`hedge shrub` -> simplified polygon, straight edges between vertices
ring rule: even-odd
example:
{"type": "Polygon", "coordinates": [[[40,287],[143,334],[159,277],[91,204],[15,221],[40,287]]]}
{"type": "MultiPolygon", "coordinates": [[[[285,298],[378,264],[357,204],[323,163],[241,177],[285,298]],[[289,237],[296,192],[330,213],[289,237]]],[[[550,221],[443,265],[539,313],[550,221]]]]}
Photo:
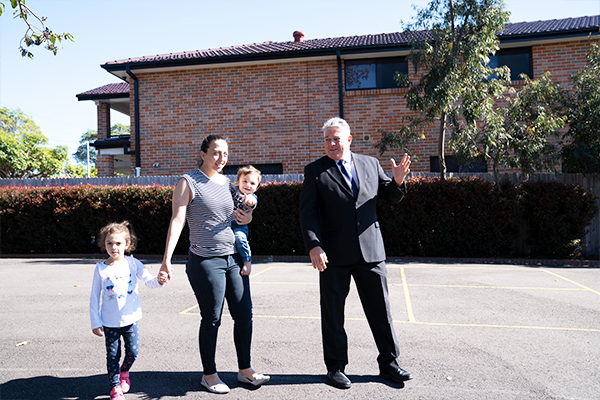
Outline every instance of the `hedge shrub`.
{"type": "MultiPolygon", "coordinates": [[[[577,186],[558,183],[527,182],[517,186],[504,182],[499,189],[494,183],[475,178],[459,179],[415,178],[408,182],[408,194],[401,203],[395,205],[379,200],[378,214],[388,256],[457,257],[501,257],[524,256],[535,258],[566,258],[580,256],[581,241],[587,226],[598,211],[593,195],[577,186]],[[522,232],[526,232],[528,248],[524,254],[516,254],[516,242],[522,232]]],[[[110,222],[129,219],[139,239],[137,254],[163,254],[170,216],[173,186],[85,186],[37,188],[0,187],[0,251],[5,254],[87,254],[100,252],[94,240],[100,228],[110,222]]],[[[268,183],[260,186],[258,192],[259,202],[250,227],[250,243],[254,255],[306,255],[300,229],[298,208],[301,183],[268,183]]],[[[189,245],[187,226],[179,241],[175,254],[186,254],[189,245]]]]}
{"type": "Polygon", "coordinates": [[[437,178],[411,180],[407,196],[398,204],[394,206],[380,200],[378,214],[388,255],[401,256],[454,257],[494,257],[511,255],[517,232],[516,217],[518,213],[518,205],[514,187],[506,184],[503,192],[497,191],[492,183],[475,178],[441,180],[437,178]]]}
{"type": "Polygon", "coordinates": [[[540,258],[575,258],[581,256],[581,239],[586,235],[586,228],[597,213],[596,199],[594,195],[578,186],[561,184],[557,182],[525,182],[520,187],[520,200],[522,217],[527,228],[527,242],[530,247],[530,254],[540,258]]]}
{"type": "MultiPolygon", "coordinates": [[[[154,186],[83,186],[63,187],[26,188],[19,187],[5,188],[0,189],[0,252],[11,254],[45,253],[52,254],[79,254],[96,253],[100,251],[95,241],[95,237],[103,226],[111,222],[130,221],[139,240],[136,252],[142,254],[161,254],[164,249],[168,224],[171,217],[171,205],[172,187],[154,186]]],[[[178,253],[185,253],[188,246],[188,235],[185,231],[177,248],[178,253]]]]}
{"type": "Polygon", "coordinates": [[[267,183],[261,185],[257,191],[258,204],[253,214],[253,220],[249,225],[249,240],[253,254],[270,255],[307,255],[302,239],[299,220],[299,201],[301,184],[295,183],[267,183]]]}

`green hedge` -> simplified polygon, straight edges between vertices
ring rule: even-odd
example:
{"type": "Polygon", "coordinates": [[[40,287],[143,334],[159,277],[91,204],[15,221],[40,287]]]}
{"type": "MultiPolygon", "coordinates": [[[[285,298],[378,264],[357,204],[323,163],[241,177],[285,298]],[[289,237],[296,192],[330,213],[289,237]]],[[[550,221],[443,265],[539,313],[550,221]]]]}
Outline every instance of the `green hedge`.
{"type": "MultiPolygon", "coordinates": [[[[100,250],[95,242],[95,238],[101,228],[110,222],[118,222],[126,219],[130,221],[139,240],[136,252],[140,254],[159,254],[164,251],[167,229],[171,216],[171,199],[173,188],[160,186],[87,186],[30,188],[12,187],[0,189],[0,251],[4,254],[71,254],[98,253],[100,250]]],[[[177,253],[185,253],[189,243],[185,231],[177,249],[177,253]]]]}
{"type": "Polygon", "coordinates": [[[542,258],[576,258],[580,256],[581,250],[581,239],[586,235],[586,228],[597,213],[596,199],[594,195],[578,186],[561,184],[556,182],[525,182],[520,187],[520,201],[522,216],[527,232],[528,243],[531,249],[531,253],[542,258]]]}
{"type": "MultiPolygon", "coordinates": [[[[378,201],[378,214],[389,256],[452,257],[495,257],[572,258],[580,255],[581,243],[586,228],[597,212],[595,197],[580,187],[553,182],[527,182],[517,186],[504,182],[500,189],[494,184],[477,178],[440,180],[436,178],[419,178],[409,180],[409,193],[401,203],[394,205],[378,201]],[[523,231],[527,240],[525,249],[517,252],[523,231]]],[[[34,188],[0,187],[0,251],[4,254],[86,254],[100,252],[94,239],[101,226],[113,221],[130,220],[139,239],[137,254],[162,254],[171,215],[171,199],[173,187],[169,186],[87,186],[34,188]]],[[[260,186],[258,193],[259,203],[250,226],[250,241],[253,253],[257,255],[306,255],[297,218],[301,183],[268,183],[260,186]]],[[[189,245],[187,227],[176,249],[176,254],[186,254],[189,245]]]]}
{"type": "Polygon", "coordinates": [[[509,256],[513,251],[513,243],[517,236],[518,201],[515,186],[505,185],[502,192],[497,191],[492,183],[473,178],[459,180],[421,179],[411,180],[407,196],[396,206],[380,201],[378,213],[388,255],[401,256],[445,257],[490,257],[509,256]]]}

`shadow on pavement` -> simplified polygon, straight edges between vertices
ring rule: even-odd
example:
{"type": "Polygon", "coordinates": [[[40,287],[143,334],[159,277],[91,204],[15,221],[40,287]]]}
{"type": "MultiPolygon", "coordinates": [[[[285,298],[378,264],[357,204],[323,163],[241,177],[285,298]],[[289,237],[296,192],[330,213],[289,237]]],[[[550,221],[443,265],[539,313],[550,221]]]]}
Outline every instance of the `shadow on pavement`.
{"type": "MultiPolygon", "coordinates": [[[[8,381],[0,386],[0,396],[1,400],[42,399],[52,400],[71,399],[85,399],[108,398],[110,390],[106,374],[77,377],[64,377],[42,376],[8,381]]],[[[202,390],[200,384],[201,374],[197,372],[131,372],[132,387],[130,392],[141,395],[145,399],[159,399],[164,396],[180,397],[185,395],[189,392],[194,392],[202,390]]]]}
{"type": "MultiPolygon", "coordinates": [[[[5,400],[42,399],[51,400],[76,399],[103,399],[108,398],[109,388],[106,374],[80,377],[63,377],[43,376],[13,380],[0,385],[0,399],[5,400]]],[[[202,392],[206,390],[200,384],[202,374],[198,372],[135,372],[131,372],[132,387],[130,393],[134,393],[146,400],[159,400],[163,397],[184,397],[190,392],[202,392]]],[[[326,384],[324,374],[310,375],[305,374],[295,375],[287,374],[285,375],[271,375],[271,380],[265,385],[274,386],[321,384],[326,384]]],[[[403,388],[405,384],[385,381],[377,376],[363,375],[348,375],[353,383],[363,383],[379,381],[393,388],[403,388]]],[[[220,372],[221,379],[232,388],[242,387],[250,391],[261,390],[248,385],[244,385],[237,382],[237,372],[220,372]]]]}

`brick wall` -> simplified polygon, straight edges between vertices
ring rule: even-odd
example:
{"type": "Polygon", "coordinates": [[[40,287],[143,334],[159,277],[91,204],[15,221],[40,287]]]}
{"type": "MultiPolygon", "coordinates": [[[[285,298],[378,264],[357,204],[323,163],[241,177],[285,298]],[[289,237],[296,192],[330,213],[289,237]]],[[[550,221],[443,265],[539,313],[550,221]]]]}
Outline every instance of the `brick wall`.
{"type": "MultiPolygon", "coordinates": [[[[143,74],[135,72],[139,79],[140,106],[141,175],[177,175],[196,168],[200,143],[207,134],[218,133],[229,138],[229,165],[282,163],[284,173],[302,173],[305,164],[323,155],[323,143],[320,128],[325,120],[338,114],[338,76],[336,59],[320,61],[296,62],[143,74]]],[[[352,150],[380,158],[385,169],[389,172],[389,157],[400,157],[397,151],[389,151],[381,158],[373,145],[381,138],[378,129],[391,130],[400,128],[403,116],[408,114],[404,97],[406,89],[352,91],[344,94],[344,117],[351,125],[353,136],[352,150]]],[[[583,65],[590,42],[579,41],[541,45],[532,47],[534,78],[538,78],[546,71],[550,71],[555,81],[568,84],[571,75],[583,65]]],[[[425,138],[415,142],[411,148],[421,160],[412,164],[413,171],[429,171],[429,157],[437,155],[437,126],[424,128],[425,138]]],[[[102,164],[101,175],[110,170],[102,164]]],[[[136,148],[132,134],[132,148],[136,148]]]]}
{"type": "Polygon", "coordinates": [[[142,175],[165,174],[180,174],[196,167],[200,144],[205,136],[212,133],[220,134],[229,138],[229,164],[259,164],[282,163],[285,174],[301,171],[306,162],[320,155],[317,148],[318,128],[327,117],[337,115],[337,68],[335,62],[319,62],[273,64],[138,75],[140,82],[140,131],[141,135],[142,175]],[[160,163],[159,167],[152,167],[155,162],[160,163]]]}
{"type": "MultiPolygon", "coordinates": [[[[110,111],[109,104],[100,102],[97,104],[98,120],[98,139],[105,139],[110,137],[111,128],[110,111]]],[[[114,165],[113,156],[107,155],[102,155],[98,154],[96,165],[98,172],[98,176],[112,176],[114,173],[114,165]]]]}
{"type": "Polygon", "coordinates": [[[565,43],[557,43],[540,45],[532,47],[532,53],[534,78],[537,79],[547,71],[551,71],[551,76],[553,81],[569,86],[571,80],[570,77],[584,65],[586,61],[585,58],[591,44],[589,40],[582,40],[565,43]]]}

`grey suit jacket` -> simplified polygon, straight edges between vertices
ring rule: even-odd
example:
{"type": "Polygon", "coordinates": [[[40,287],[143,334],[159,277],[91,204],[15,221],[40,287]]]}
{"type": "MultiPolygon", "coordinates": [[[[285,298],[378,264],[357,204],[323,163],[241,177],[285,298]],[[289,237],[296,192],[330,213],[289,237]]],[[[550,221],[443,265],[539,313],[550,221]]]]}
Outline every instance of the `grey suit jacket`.
{"type": "Polygon", "coordinates": [[[385,260],[385,249],[376,212],[376,203],[378,196],[395,204],[404,197],[405,185],[401,188],[385,174],[377,158],[351,153],[358,180],[359,189],[356,199],[333,159],[325,156],[307,165],[304,170],[305,177],[300,197],[300,220],[303,237],[307,251],[319,245],[326,252],[330,265],[350,265],[359,261],[361,254],[366,262],[377,262],[385,260]]]}

